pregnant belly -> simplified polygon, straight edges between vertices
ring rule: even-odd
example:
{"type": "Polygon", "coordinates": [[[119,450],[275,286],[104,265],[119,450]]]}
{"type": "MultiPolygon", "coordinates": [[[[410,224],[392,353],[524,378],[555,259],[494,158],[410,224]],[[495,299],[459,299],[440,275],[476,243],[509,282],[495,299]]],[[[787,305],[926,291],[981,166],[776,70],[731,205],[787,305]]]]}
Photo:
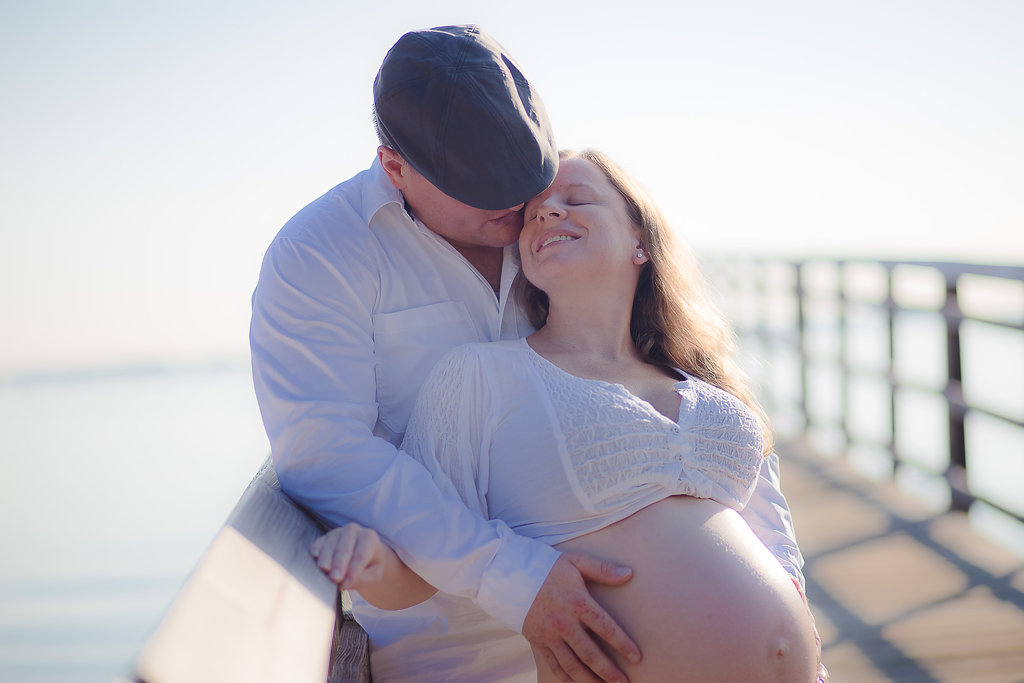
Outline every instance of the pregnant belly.
{"type": "MultiPolygon", "coordinates": [[[[633,683],[675,681],[723,681],[808,683],[814,680],[817,655],[810,616],[791,579],[736,512],[712,501],[676,496],[658,502],[609,527],[557,545],[560,551],[584,553],[633,567],[633,578],[621,588],[591,586],[592,594],[639,645],[644,659],[636,667],[617,657],[616,661],[633,683]]],[[[541,681],[553,680],[544,661],[537,662],[541,681]]]]}

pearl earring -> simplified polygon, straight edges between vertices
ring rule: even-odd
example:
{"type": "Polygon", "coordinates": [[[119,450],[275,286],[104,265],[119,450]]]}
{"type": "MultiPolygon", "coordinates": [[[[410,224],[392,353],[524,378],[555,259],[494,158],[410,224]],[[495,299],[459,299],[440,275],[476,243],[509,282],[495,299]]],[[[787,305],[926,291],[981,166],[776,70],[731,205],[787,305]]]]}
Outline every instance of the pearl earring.
{"type": "Polygon", "coordinates": [[[645,258],[645,254],[643,250],[643,249],[638,247],[636,250],[635,255],[635,259],[640,260],[644,260],[645,258]]]}

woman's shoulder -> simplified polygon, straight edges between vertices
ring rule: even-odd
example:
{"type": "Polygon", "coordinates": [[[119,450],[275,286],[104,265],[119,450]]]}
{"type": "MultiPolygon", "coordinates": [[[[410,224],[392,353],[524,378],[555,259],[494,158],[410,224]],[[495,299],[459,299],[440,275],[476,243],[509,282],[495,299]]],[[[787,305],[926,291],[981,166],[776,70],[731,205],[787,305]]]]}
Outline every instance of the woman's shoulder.
{"type": "Polygon", "coordinates": [[[471,342],[455,347],[444,355],[442,359],[455,363],[486,365],[504,363],[520,358],[525,357],[526,346],[524,339],[516,339],[487,342],[471,342]]]}
{"type": "Polygon", "coordinates": [[[435,367],[435,374],[458,372],[464,376],[475,375],[481,378],[496,374],[506,374],[510,371],[517,372],[517,368],[525,357],[525,342],[520,339],[489,342],[473,342],[457,346],[444,354],[435,367]]]}

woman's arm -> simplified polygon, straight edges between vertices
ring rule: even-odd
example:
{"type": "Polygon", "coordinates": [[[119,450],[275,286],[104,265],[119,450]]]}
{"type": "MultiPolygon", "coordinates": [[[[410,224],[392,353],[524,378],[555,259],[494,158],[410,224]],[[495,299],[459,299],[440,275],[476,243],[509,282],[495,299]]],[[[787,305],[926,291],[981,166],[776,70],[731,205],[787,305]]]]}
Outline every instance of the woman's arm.
{"type": "Polygon", "coordinates": [[[386,610],[403,609],[421,603],[436,593],[436,589],[407,567],[392,549],[383,542],[375,531],[353,523],[332,530],[315,541],[311,548],[311,553],[318,561],[318,565],[339,588],[355,590],[373,606],[386,610]]]}

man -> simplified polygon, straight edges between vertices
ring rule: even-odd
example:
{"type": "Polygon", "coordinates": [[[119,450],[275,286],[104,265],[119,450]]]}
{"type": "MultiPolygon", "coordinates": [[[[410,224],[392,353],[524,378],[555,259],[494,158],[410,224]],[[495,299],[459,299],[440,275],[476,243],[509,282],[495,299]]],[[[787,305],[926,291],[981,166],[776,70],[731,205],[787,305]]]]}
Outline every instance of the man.
{"type": "Polygon", "coordinates": [[[557,170],[557,151],[542,103],[505,50],[477,27],[457,25],[405,34],[387,55],[373,86],[376,115],[385,141],[373,166],[307,206],[284,227],[267,252],[253,300],[251,339],[255,387],[283,490],[332,526],[354,520],[377,530],[415,571],[443,591],[469,597],[504,624],[550,651],[563,669],[584,681],[584,665],[607,680],[625,679],[584,629],[589,629],[627,655],[638,656],[638,649],[586,593],[584,580],[615,584],[628,580],[612,567],[583,557],[563,557],[546,545],[515,536],[503,524],[484,521],[439,491],[424,469],[397,449],[420,384],[439,356],[458,344],[526,335],[530,330],[508,298],[518,266],[513,246],[522,227],[522,203],[547,187],[557,170]]]}
{"type": "MultiPolygon", "coordinates": [[[[374,165],[307,206],[284,227],[268,249],[254,296],[251,335],[254,382],[282,489],[333,527],[353,520],[376,530],[412,569],[443,592],[468,597],[503,624],[520,632],[544,653],[549,665],[577,680],[626,680],[596,642],[601,638],[628,659],[638,660],[640,650],[587,593],[585,580],[617,586],[629,579],[629,570],[581,556],[562,556],[546,545],[514,535],[503,523],[483,520],[440,491],[423,468],[398,449],[414,399],[426,374],[445,351],[463,343],[523,337],[533,330],[509,297],[519,264],[514,244],[522,227],[522,204],[551,184],[557,169],[556,147],[542,102],[506,51],[476,26],[450,26],[405,34],[388,53],[374,82],[374,106],[381,143],[374,165]]],[[[383,634],[366,623],[377,651],[399,656],[413,630],[383,634]]],[[[783,518],[769,525],[789,532],[778,535],[787,549],[792,532],[783,518]]],[[[791,555],[799,574],[799,554],[792,542],[791,555]]]]}

